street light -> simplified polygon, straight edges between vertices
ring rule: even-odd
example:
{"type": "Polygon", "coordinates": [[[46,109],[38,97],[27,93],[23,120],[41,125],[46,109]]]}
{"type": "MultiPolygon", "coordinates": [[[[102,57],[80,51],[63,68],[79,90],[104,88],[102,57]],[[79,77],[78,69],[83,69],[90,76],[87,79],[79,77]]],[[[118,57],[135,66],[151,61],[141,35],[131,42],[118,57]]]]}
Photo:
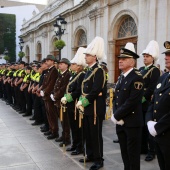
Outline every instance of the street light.
{"type": "MultiPolygon", "coordinates": [[[[59,16],[56,20],[56,21],[53,25],[55,29],[54,30],[55,33],[59,40],[61,40],[61,37],[64,33],[66,29],[66,27],[67,21],[66,23],[65,18],[62,18],[60,14],[59,16]]],[[[59,49],[59,61],[61,58],[61,49],[59,49]]]]}
{"type": "Polygon", "coordinates": [[[20,38],[19,47],[20,45],[20,50],[22,53],[23,45],[24,47],[24,42],[22,38],[20,38]]]}

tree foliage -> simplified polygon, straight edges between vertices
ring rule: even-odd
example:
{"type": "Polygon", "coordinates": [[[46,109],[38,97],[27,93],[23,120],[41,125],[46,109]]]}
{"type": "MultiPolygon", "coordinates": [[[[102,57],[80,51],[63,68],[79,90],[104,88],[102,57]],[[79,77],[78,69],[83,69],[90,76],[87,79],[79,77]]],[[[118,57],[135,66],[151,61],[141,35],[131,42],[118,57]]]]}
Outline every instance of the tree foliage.
{"type": "Polygon", "coordinates": [[[21,59],[22,58],[25,56],[25,53],[21,51],[19,51],[18,55],[21,59]]]}
{"type": "Polygon", "coordinates": [[[0,31],[0,54],[3,54],[5,49],[6,47],[8,51],[9,62],[15,61],[16,59],[16,16],[12,14],[0,14],[0,24],[1,22],[0,31]]]}

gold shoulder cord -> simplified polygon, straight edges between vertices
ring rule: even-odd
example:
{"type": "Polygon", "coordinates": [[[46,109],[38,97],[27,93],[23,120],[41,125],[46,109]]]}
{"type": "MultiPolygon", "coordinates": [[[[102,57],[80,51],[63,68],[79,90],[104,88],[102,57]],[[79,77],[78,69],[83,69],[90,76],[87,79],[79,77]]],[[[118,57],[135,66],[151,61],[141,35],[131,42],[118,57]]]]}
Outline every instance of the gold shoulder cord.
{"type": "MultiPolygon", "coordinates": [[[[84,83],[88,81],[89,79],[90,81],[90,78],[94,75],[95,76],[96,71],[100,68],[102,69],[103,73],[104,80],[103,83],[102,88],[104,88],[105,83],[106,79],[105,72],[100,66],[99,68],[95,68],[91,75],[87,78],[88,79],[83,80],[82,85],[82,92],[83,96],[89,95],[85,93],[84,93],[83,89],[84,87],[84,83]]],[[[96,110],[96,100],[94,100],[94,125],[96,125],[96,119],[97,115],[96,110]]],[[[94,77],[93,79],[94,82],[94,77]]]]}
{"type": "Polygon", "coordinates": [[[78,78],[82,73],[81,71],[73,80],[69,82],[66,89],[66,93],[68,93],[68,91],[69,85],[76,81],[78,78]]]}
{"type": "Polygon", "coordinates": [[[155,67],[154,67],[148,71],[143,77],[144,80],[149,74],[150,73],[152,72],[155,67]]]}

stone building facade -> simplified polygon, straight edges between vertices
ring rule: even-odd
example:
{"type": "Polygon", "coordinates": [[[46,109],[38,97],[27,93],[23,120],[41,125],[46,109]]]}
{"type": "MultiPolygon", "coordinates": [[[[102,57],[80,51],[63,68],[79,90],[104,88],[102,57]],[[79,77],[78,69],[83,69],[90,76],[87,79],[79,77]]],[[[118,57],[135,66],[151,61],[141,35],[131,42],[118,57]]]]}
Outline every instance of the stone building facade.
{"type": "MultiPolygon", "coordinates": [[[[146,47],[150,40],[157,40],[160,46],[160,55],[159,64],[161,64],[162,69],[164,69],[164,57],[161,53],[164,51],[163,42],[170,39],[170,22],[169,18],[170,10],[170,0],[50,0],[46,8],[28,21],[23,24],[21,31],[21,35],[25,42],[24,49],[26,56],[24,60],[29,62],[35,60],[40,60],[50,53],[58,57],[58,52],[54,46],[54,41],[58,39],[55,35],[53,23],[54,24],[56,19],[60,14],[67,22],[66,30],[61,39],[65,41],[66,45],[61,52],[61,57],[67,57],[68,59],[72,59],[78,47],[82,46],[86,47],[96,35],[104,38],[105,44],[106,57],[105,61],[108,65],[110,78],[108,82],[115,82],[120,72],[118,68],[118,62],[117,57],[119,54],[121,46],[122,47],[128,42],[132,42],[134,43],[138,54],[140,54],[146,47]]],[[[143,60],[141,56],[137,63],[137,68],[143,65],[143,60]]]]}

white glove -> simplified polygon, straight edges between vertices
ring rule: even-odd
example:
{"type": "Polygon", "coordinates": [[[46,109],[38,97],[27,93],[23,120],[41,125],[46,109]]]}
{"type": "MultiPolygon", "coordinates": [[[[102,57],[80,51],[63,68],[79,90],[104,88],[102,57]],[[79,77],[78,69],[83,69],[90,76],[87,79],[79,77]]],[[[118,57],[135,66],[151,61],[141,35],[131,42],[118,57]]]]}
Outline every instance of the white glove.
{"type": "Polygon", "coordinates": [[[51,93],[50,97],[52,101],[55,101],[53,93],[52,95],[51,93]]]}
{"type": "Polygon", "coordinates": [[[155,127],[154,127],[157,122],[152,121],[148,121],[147,123],[148,129],[150,134],[154,137],[158,134],[157,133],[155,129],[155,127]]]}
{"type": "Polygon", "coordinates": [[[125,122],[121,119],[120,121],[117,121],[117,124],[122,126],[124,123],[125,122]]]}
{"type": "Polygon", "coordinates": [[[77,108],[79,109],[80,106],[82,106],[82,102],[80,101],[78,101],[76,105],[77,108]]]}
{"type": "Polygon", "coordinates": [[[44,93],[41,89],[40,94],[43,98],[44,97],[44,93]]]}
{"type": "Polygon", "coordinates": [[[68,103],[67,102],[66,97],[62,97],[61,99],[61,103],[64,104],[68,103]]]}
{"type": "Polygon", "coordinates": [[[114,116],[114,114],[112,114],[111,119],[111,121],[115,124],[121,125],[121,127],[124,123],[124,121],[122,119],[119,121],[116,120],[114,116]]]}
{"type": "Polygon", "coordinates": [[[111,121],[115,124],[117,124],[117,120],[115,119],[114,114],[112,114],[111,119],[111,121]]]}

